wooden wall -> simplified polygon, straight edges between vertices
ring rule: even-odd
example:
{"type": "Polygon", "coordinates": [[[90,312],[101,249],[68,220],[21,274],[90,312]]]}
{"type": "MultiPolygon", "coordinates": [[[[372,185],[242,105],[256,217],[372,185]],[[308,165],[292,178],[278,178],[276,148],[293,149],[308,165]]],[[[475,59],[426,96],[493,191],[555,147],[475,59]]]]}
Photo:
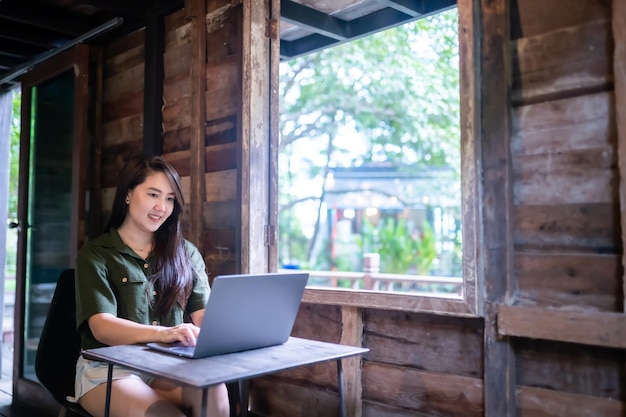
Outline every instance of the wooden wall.
{"type": "MultiPolygon", "coordinates": [[[[624,312],[622,252],[614,65],[613,7],[610,0],[581,0],[565,3],[561,0],[477,0],[477,28],[486,31],[480,35],[478,105],[481,109],[477,141],[483,209],[478,231],[482,239],[476,252],[484,258],[482,293],[486,305],[477,317],[326,303],[322,294],[302,305],[293,335],[334,342],[361,344],[371,350],[363,359],[345,360],[345,385],[349,415],[359,417],[450,416],[523,417],[566,416],[623,417],[626,413],[626,328],[624,312]]],[[[246,109],[252,106],[245,84],[249,48],[248,25],[241,1],[187,1],[185,9],[166,18],[165,69],[163,117],[163,155],[180,171],[189,203],[185,224],[186,232],[204,253],[210,274],[250,270],[248,260],[242,258],[242,230],[247,230],[240,211],[248,195],[246,157],[246,109]]],[[[102,137],[102,204],[104,216],[110,204],[116,175],[126,154],[142,150],[143,32],[136,32],[104,49],[102,137]]],[[[259,415],[301,417],[338,415],[338,391],[335,364],[324,364],[254,380],[251,385],[251,409],[259,415]]]]}
{"type": "MultiPolygon", "coordinates": [[[[237,245],[240,226],[240,201],[238,183],[241,87],[241,5],[235,2],[225,1],[189,2],[185,8],[165,18],[165,43],[163,59],[162,156],[176,168],[181,177],[186,205],[183,227],[185,236],[196,244],[204,253],[210,278],[225,273],[238,272],[239,252],[237,245]]],[[[145,30],[140,30],[106,47],[104,51],[102,130],[102,217],[105,222],[115,191],[117,175],[127,157],[135,153],[143,153],[143,95],[145,30]]]]}
{"type": "MultiPolygon", "coordinates": [[[[503,188],[511,196],[508,205],[497,206],[491,217],[484,215],[483,237],[500,236],[509,243],[482,242],[483,248],[508,248],[501,258],[487,261],[484,297],[496,300],[485,307],[484,318],[459,317],[422,313],[351,307],[323,304],[320,297],[300,310],[295,335],[335,342],[353,341],[370,349],[344,388],[361,400],[348,404],[353,416],[522,416],[526,417],[567,416],[619,417],[626,415],[626,326],[623,315],[623,277],[613,59],[612,5],[610,1],[582,0],[565,4],[558,0],[515,0],[481,3],[479,27],[483,27],[481,73],[482,129],[482,166],[490,172],[483,177],[483,199],[493,195],[504,200],[503,188]],[[501,30],[509,42],[499,42],[495,35],[501,30]],[[502,297],[493,290],[494,286],[502,286],[502,297]],[[511,230],[498,235],[493,230],[511,230]]],[[[337,416],[336,378],[332,364],[305,369],[253,381],[253,410],[269,416],[337,416]]]]}

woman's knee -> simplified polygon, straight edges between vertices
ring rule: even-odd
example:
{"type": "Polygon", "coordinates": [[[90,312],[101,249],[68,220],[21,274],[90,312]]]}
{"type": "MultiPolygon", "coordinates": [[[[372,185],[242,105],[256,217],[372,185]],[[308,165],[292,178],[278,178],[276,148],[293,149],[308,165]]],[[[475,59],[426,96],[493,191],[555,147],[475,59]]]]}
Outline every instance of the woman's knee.
{"type": "MultiPolygon", "coordinates": [[[[213,417],[228,417],[230,414],[230,408],[228,394],[225,384],[221,384],[207,389],[207,415],[213,417]]],[[[199,415],[202,404],[202,396],[203,390],[186,386],[183,390],[183,403],[189,408],[194,410],[193,416],[199,415]]]]}
{"type": "MultiPolygon", "coordinates": [[[[174,404],[161,396],[141,380],[129,378],[125,378],[113,381],[111,392],[110,413],[111,417],[133,417],[137,416],[154,417],[168,416],[177,417],[185,417],[184,413],[174,404]]],[[[106,384],[101,384],[85,394],[80,400],[80,404],[91,414],[95,417],[104,415],[105,400],[106,392],[106,384]]]]}

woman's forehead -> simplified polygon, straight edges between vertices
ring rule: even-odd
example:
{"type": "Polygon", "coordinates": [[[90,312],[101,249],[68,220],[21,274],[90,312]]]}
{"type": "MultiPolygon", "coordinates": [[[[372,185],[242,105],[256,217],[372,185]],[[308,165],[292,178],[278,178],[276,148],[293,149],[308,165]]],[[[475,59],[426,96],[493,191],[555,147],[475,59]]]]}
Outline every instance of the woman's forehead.
{"type": "Polygon", "coordinates": [[[174,194],[174,191],[170,183],[169,179],[164,173],[160,172],[154,172],[148,174],[145,179],[143,183],[139,184],[143,188],[148,188],[168,194],[174,194]]]}

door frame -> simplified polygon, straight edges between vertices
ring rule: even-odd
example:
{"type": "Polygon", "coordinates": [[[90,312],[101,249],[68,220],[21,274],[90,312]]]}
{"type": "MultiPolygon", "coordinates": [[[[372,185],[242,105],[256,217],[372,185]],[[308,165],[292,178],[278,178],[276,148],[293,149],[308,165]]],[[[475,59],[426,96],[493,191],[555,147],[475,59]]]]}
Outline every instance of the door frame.
{"type": "Polygon", "coordinates": [[[70,70],[74,71],[74,107],[73,128],[71,217],[70,260],[68,267],[72,267],[78,250],[84,241],[86,216],[85,207],[87,184],[87,161],[89,86],[89,48],[85,45],[78,45],[72,49],[56,56],[40,64],[22,78],[22,91],[18,201],[18,242],[16,270],[16,297],[14,314],[14,326],[16,333],[14,341],[13,382],[13,403],[24,405],[47,411],[58,410],[60,406],[40,384],[23,377],[24,356],[23,351],[24,346],[22,340],[25,333],[25,298],[26,294],[25,271],[27,240],[26,236],[28,213],[28,176],[30,161],[32,87],[70,70]]]}

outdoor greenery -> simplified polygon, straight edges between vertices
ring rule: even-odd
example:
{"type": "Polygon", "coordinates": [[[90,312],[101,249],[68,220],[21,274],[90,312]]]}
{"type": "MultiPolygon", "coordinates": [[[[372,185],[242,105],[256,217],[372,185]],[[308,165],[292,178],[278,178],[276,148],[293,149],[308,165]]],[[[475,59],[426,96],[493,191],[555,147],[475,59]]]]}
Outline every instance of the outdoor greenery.
{"type": "MultiPolygon", "coordinates": [[[[18,184],[19,164],[19,145],[21,94],[16,89],[14,92],[10,137],[11,141],[10,148],[9,183],[8,210],[8,215],[7,224],[16,221],[17,215],[18,184]]],[[[9,275],[14,275],[16,266],[17,234],[16,229],[9,228],[7,231],[5,272],[9,275]]]]}
{"type": "MultiPolygon", "coordinates": [[[[323,205],[329,191],[333,167],[356,167],[384,163],[401,172],[414,170],[422,172],[435,169],[446,169],[453,173],[450,180],[432,185],[441,196],[460,203],[460,151],[458,41],[458,16],[456,8],[408,24],[282,63],[280,79],[280,166],[279,259],[284,263],[297,263],[305,268],[324,265],[348,269],[358,267],[340,259],[327,259],[332,238],[326,230],[328,208],[323,205]]],[[[372,244],[381,256],[383,272],[428,274],[442,247],[429,222],[420,225],[421,237],[417,237],[398,216],[383,216],[377,225],[361,222],[360,251],[369,250],[365,246],[372,244]]],[[[460,254],[460,218],[454,236],[445,238],[455,246],[450,252],[460,254]]],[[[405,209],[415,209],[419,194],[416,190],[415,195],[397,195],[398,200],[408,202],[405,209]]]]}

